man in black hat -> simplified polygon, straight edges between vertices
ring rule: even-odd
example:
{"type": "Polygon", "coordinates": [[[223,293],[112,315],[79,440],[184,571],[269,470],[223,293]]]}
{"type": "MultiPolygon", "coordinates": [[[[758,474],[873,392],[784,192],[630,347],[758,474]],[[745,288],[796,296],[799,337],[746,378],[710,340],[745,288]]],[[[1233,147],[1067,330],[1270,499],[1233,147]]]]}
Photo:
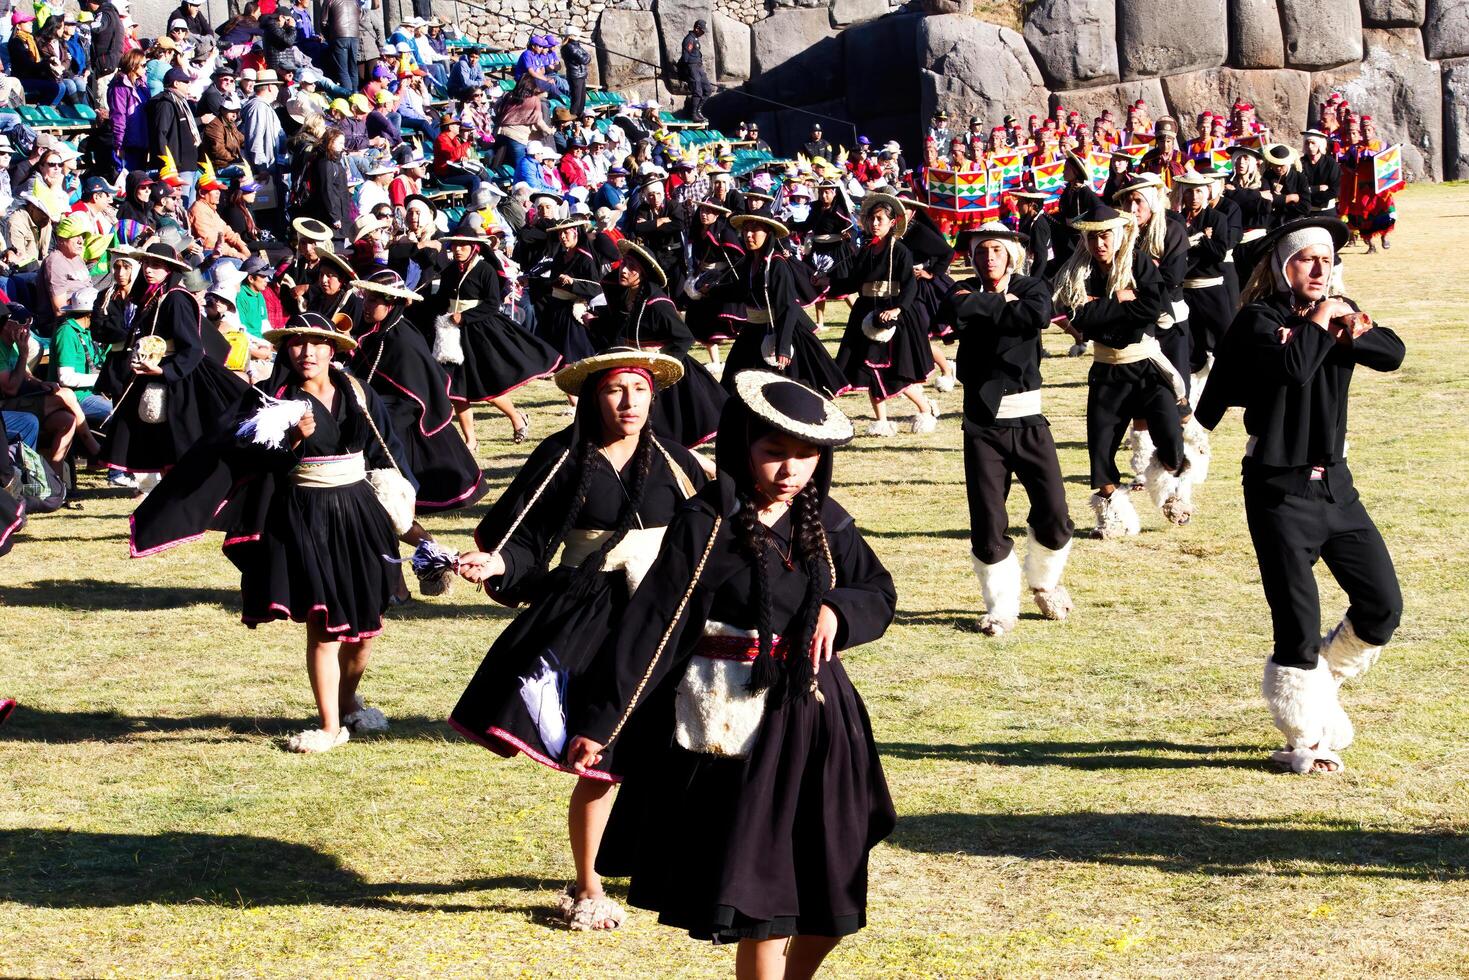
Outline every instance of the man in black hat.
{"type": "Polygon", "coordinates": [[[751,122],[748,127],[747,138],[756,152],[761,152],[768,153],[772,152],[769,144],[761,138],[760,131],[758,123],[751,122]]]}
{"type": "Polygon", "coordinates": [[[707,31],[707,23],[702,19],[698,19],[683,40],[678,68],[680,76],[689,86],[689,96],[685,114],[692,121],[702,123],[707,121],[702,111],[704,103],[713,93],[713,88],[705,72],[700,40],[707,31]]]}
{"type": "Polygon", "coordinates": [[[830,162],[834,151],[831,143],[824,138],[821,124],[817,122],[811,126],[811,138],[803,147],[803,153],[809,159],[820,158],[830,162]]]}
{"type": "Polygon", "coordinates": [[[571,114],[578,119],[582,117],[585,107],[587,85],[592,54],[581,42],[580,31],[573,25],[568,24],[563,32],[565,39],[560,51],[570,92],[569,107],[571,114]]]}
{"type": "Polygon", "coordinates": [[[946,153],[952,138],[948,127],[949,115],[945,110],[939,110],[934,113],[925,138],[946,153]]]}
{"type": "Polygon", "coordinates": [[[1384,372],[1397,370],[1406,355],[1404,342],[1345,298],[1331,295],[1335,259],[1348,237],[1348,227],[1334,218],[1312,217],[1288,223],[1259,240],[1255,261],[1266,268],[1241,298],[1245,303],[1226,336],[1196,412],[1199,423],[1212,430],[1231,406],[1243,407],[1247,440],[1242,480],[1246,516],[1272,621],[1274,649],[1266,663],[1262,691],[1287,745],[1271,759],[1297,773],[1336,772],[1343,767],[1339,753],[1351,743],[1354,730],[1337,697],[1340,683],[1361,676],[1373,665],[1400,622],[1404,603],[1389,552],[1355,488],[1345,459],[1349,386],[1356,366],[1384,372]],[[1323,559],[1350,602],[1344,617],[1328,634],[1321,637],[1320,599],[1313,565],[1323,559]]]}
{"type": "Polygon", "coordinates": [[[154,167],[162,167],[165,151],[169,154],[184,183],[186,200],[192,201],[194,187],[197,179],[201,136],[189,99],[188,90],[191,79],[182,69],[172,68],[164,76],[164,89],[149,101],[146,108],[154,167]]]}
{"type": "Polygon", "coordinates": [[[211,83],[203,92],[197,104],[199,118],[207,122],[209,116],[218,116],[222,105],[236,97],[236,81],[234,69],[227,66],[221,66],[214,71],[211,83]]]}

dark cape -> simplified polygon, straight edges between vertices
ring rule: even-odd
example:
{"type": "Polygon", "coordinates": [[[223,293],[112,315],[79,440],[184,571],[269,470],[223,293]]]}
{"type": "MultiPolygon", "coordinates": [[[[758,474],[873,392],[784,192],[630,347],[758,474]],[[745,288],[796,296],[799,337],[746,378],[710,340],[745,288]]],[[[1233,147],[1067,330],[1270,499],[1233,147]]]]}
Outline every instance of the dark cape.
{"type": "Polygon", "coordinates": [[[889,240],[866,245],[831,273],[829,290],[837,294],[860,293],[865,283],[894,283],[887,296],[856,296],[835,360],[851,389],[865,389],[871,398],[882,401],[900,394],[910,385],[923,383],[935,369],[926,326],[915,308],[918,296],[918,281],[913,271],[913,257],[903,243],[889,240]],[[876,328],[896,327],[893,337],[884,341],[871,340],[863,329],[864,320],[871,314],[876,328]],[[875,315],[895,307],[903,312],[893,323],[882,324],[875,315]]]}
{"type": "MultiPolygon", "coordinates": [[[[391,467],[345,374],[333,368],[330,376],[337,395],[330,409],[302,391],[297,381],[270,387],[272,397],[310,401],[317,430],[294,449],[270,449],[237,438],[238,423],[254,414],[256,399],[251,397],[244,412],[230,415],[228,427],[192,448],[141,503],[131,517],[130,552],[133,557],[148,556],[202,536],[210,529],[224,532],[223,552],[241,572],[242,621],[251,626],[280,618],[302,623],[318,613],[335,639],[354,641],[381,633],[383,613],[391,603],[407,597],[397,556],[398,542],[391,520],[366,481],[331,487],[303,487],[293,484],[287,474],[296,464],[361,452],[367,470],[391,467]]],[[[402,448],[393,441],[391,420],[382,400],[364,384],[367,410],[396,458],[402,448]]]]}
{"type": "Polygon", "coordinates": [[[954,323],[948,318],[945,300],[955,284],[947,272],[954,257],[954,249],[926,212],[920,209],[910,212],[910,225],[902,239],[912,258],[915,270],[922,269],[933,278],[916,277],[917,293],[912,310],[916,322],[930,337],[938,339],[948,338],[954,331],[954,323]]]}
{"type": "MultiPolygon", "coordinates": [[[[699,343],[707,345],[734,338],[737,334],[744,314],[744,304],[708,297],[690,300],[684,296],[685,320],[690,331],[699,343]]],[[[702,228],[694,238],[691,247],[694,265],[691,275],[706,274],[716,279],[720,272],[729,273],[745,254],[737,235],[722,216],[714,225],[702,228]]]]}
{"type": "Polygon", "coordinates": [[[163,286],[147,297],[133,317],[121,357],[111,357],[105,362],[107,390],[119,392],[113,413],[103,428],[106,459],[109,468],[130,472],[165,473],[197,441],[213,434],[234,415],[246,391],[246,384],[217,361],[206,356],[206,340],[199,303],[184,288],[163,286]],[[130,353],[140,338],[149,335],[159,336],[170,345],[170,352],[161,359],[161,376],[134,375],[130,368],[130,353]],[[165,389],[162,420],[152,424],[141,420],[138,407],[151,383],[160,383],[165,389]]]}
{"type": "Polygon", "coordinates": [[[607,303],[599,308],[590,329],[599,352],[618,345],[654,350],[679,360],[684,369],[684,376],[675,385],[660,392],[653,406],[651,420],[657,433],[690,449],[711,441],[717,431],[721,411],[728,395],[704,365],[688,355],[693,337],[671,301],[658,286],[650,286],[627,309],[625,288],[609,283],[605,288],[607,303]]]}
{"type": "Polygon", "coordinates": [[[600,290],[597,262],[585,248],[580,246],[569,251],[558,248],[547,264],[548,276],[532,291],[537,317],[536,336],[556,350],[568,364],[590,356],[596,351],[585,328],[575,315],[575,308],[590,301],[600,290]],[[557,278],[563,274],[574,280],[568,287],[556,285],[557,278]]]}
{"type": "Polygon", "coordinates": [[[422,512],[456,509],[475,503],[489,489],[475,460],[456,428],[451,425],[455,415],[446,372],[433,358],[426,340],[401,311],[384,324],[357,324],[359,346],[349,357],[349,368],[381,396],[405,452],[397,461],[411,473],[418,486],[417,511],[422,512]]]}
{"type": "MultiPolygon", "coordinates": [[[[760,620],[753,561],[736,537],[738,502],[732,481],[724,475],[675,516],[659,557],[625,614],[611,654],[612,682],[570,729],[605,744],[629,717],[660,737],[643,737],[657,754],[637,761],[618,795],[597,864],[602,874],[629,875],[631,905],[658,912],[660,922],[718,942],[799,934],[843,936],[866,924],[867,853],[895,827],[896,818],[865,706],[839,658],[822,664],[813,688],[791,697],[770,693],[750,752],[742,758],[695,753],[678,746],[674,736],[674,692],[711,621],[753,631],[760,620]]],[[[827,499],[820,512],[832,559],[817,589],[840,620],[835,646],[845,650],[879,638],[893,619],[896,601],[892,580],[843,507],[827,499]]],[[[770,552],[793,547],[789,514],[772,526],[765,562],[771,602],[768,621],[775,637],[801,635],[796,618],[808,585],[804,562],[790,570],[770,552]]]]}
{"type": "Polygon", "coordinates": [[[500,310],[503,299],[501,277],[492,260],[476,253],[466,269],[452,261],[443,273],[433,303],[433,315],[420,317],[414,321],[432,347],[438,319],[463,307],[458,324],[463,358],[460,364],[442,363],[450,378],[451,399],[461,402],[486,402],[512,392],[534,380],[551,376],[562,363],[561,355],[547,343],[523,329],[500,310]]]}
{"type": "MultiPolygon", "coordinates": [[[[569,772],[558,753],[549,748],[521,695],[524,680],[537,674],[544,662],[565,675],[564,709],[581,714],[587,701],[601,696],[611,668],[597,662],[605,641],[617,629],[632,594],[626,570],[605,568],[578,577],[576,566],[549,564],[555,540],[575,502],[580,481],[579,434],[597,407],[589,397],[574,424],[544,440],[532,453],[516,477],[477,526],[474,538],[479,549],[500,554],[506,564],[504,575],[485,584],[492,597],[509,606],[527,606],[496,640],[450,714],[449,725],[471,740],[507,758],[521,752],[551,768],[569,772]]],[[[653,448],[635,526],[665,529],[684,502],[706,479],[696,461],[676,443],[661,439],[653,448]]],[[[574,521],[571,531],[612,531],[620,525],[628,498],[624,490],[636,477],[636,453],[619,475],[600,452],[591,455],[584,502],[574,521]]],[[[586,778],[617,782],[624,769],[609,752],[598,770],[586,778]]],[[[640,754],[635,734],[623,746],[630,758],[640,754]]]]}

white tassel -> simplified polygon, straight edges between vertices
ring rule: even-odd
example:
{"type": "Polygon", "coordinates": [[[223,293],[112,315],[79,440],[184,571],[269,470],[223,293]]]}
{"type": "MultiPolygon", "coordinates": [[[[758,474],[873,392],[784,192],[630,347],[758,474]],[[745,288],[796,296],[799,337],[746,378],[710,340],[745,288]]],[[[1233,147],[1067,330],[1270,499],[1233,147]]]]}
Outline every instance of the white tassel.
{"type": "Polygon", "coordinates": [[[1145,469],[1155,450],[1154,444],[1149,431],[1133,428],[1130,441],[1131,446],[1130,467],[1134,475],[1134,485],[1142,486],[1145,469]]]}
{"type": "Polygon", "coordinates": [[[290,429],[298,425],[310,406],[306,401],[297,399],[283,400],[261,394],[263,405],[252,417],[241,423],[236,433],[237,437],[273,449],[283,449],[286,436],[290,429]]]}
{"type": "Polygon", "coordinates": [[[1211,447],[1208,431],[1191,415],[1183,427],[1183,436],[1186,455],[1191,464],[1190,471],[1194,485],[1206,483],[1211,459],[1211,447]]]}
{"type": "Polygon", "coordinates": [[[435,338],[433,348],[433,357],[440,364],[452,366],[462,365],[465,359],[462,343],[462,332],[460,326],[446,316],[440,316],[435,323],[435,338]]]}

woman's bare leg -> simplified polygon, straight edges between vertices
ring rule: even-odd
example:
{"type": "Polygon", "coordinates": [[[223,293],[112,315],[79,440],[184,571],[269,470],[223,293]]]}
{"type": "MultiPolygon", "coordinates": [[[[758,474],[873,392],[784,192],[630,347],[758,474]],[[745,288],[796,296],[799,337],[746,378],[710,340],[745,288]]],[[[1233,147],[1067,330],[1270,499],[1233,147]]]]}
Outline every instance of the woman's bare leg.
{"type": "Polygon", "coordinates": [[[578,778],[574,787],[568,810],[568,825],[570,840],[576,871],[576,898],[598,897],[603,894],[601,879],[595,870],[595,861],[611,810],[614,797],[614,784],[587,778],[578,778]]]}
{"type": "Polygon", "coordinates": [[[763,940],[745,939],[738,943],[736,958],[736,980],[781,980],[785,977],[787,937],[763,940]]]}
{"type": "Polygon", "coordinates": [[[815,976],[826,956],[836,947],[840,940],[834,937],[812,936],[798,936],[792,938],[786,953],[784,980],[807,980],[815,976]]]}
{"type": "Polygon", "coordinates": [[[339,710],[344,705],[348,714],[356,709],[355,700],[358,687],[366,669],[374,638],[365,638],[357,642],[339,644],[338,659],[339,670],[338,693],[339,710]]]}
{"type": "Polygon", "coordinates": [[[340,688],[342,671],[339,656],[342,644],[326,632],[324,619],[319,615],[313,615],[307,625],[307,665],[308,675],[319,713],[322,730],[334,734],[340,727],[340,688]]]}

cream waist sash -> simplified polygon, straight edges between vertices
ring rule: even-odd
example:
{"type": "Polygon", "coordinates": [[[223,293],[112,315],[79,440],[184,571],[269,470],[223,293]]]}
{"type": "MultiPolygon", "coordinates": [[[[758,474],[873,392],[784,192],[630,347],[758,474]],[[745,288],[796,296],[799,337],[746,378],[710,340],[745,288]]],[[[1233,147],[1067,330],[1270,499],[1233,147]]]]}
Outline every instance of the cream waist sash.
{"type": "Polygon", "coordinates": [[[327,457],[303,460],[289,471],[288,478],[293,485],[306,488],[327,488],[345,486],[361,482],[366,478],[365,462],[362,452],[339,457],[327,457]]]}
{"type": "Polygon", "coordinates": [[[745,317],[747,322],[757,324],[771,324],[771,319],[770,314],[768,310],[754,307],[747,307],[745,317]]]}
{"type": "Polygon", "coordinates": [[[1255,229],[1248,229],[1243,232],[1241,239],[1241,244],[1252,242],[1264,237],[1268,230],[1260,227],[1255,229]]]}
{"type": "Polygon", "coordinates": [[[1185,278],[1181,284],[1183,289],[1200,289],[1223,285],[1225,279],[1222,276],[1218,277],[1192,278],[1185,278]]]}
{"type": "Polygon", "coordinates": [[[1147,360],[1152,361],[1169,380],[1177,398],[1181,399],[1186,396],[1183,381],[1177,370],[1163,353],[1157,339],[1146,335],[1141,341],[1121,349],[1112,348],[1096,342],[1093,343],[1094,362],[1110,365],[1124,365],[1147,360]]]}
{"type": "MultiPolygon", "coordinates": [[[[656,558],[667,527],[630,529],[606,557],[601,571],[623,570],[626,575],[630,592],[635,591],[656,558]]],[[[594,530],[572,529],[567,536],[561,558],[561,564],[577,568],[589,557],[599,550],[612,532],[608,530],[594,530]]]]}
{"type": "Polygon", "coordinates": [[[1042,410],[1041,389],[1016,393],[1003,396],[999,404],[995,415],[996,419],[1016,419],[1040,414],[1042,410]]]}

